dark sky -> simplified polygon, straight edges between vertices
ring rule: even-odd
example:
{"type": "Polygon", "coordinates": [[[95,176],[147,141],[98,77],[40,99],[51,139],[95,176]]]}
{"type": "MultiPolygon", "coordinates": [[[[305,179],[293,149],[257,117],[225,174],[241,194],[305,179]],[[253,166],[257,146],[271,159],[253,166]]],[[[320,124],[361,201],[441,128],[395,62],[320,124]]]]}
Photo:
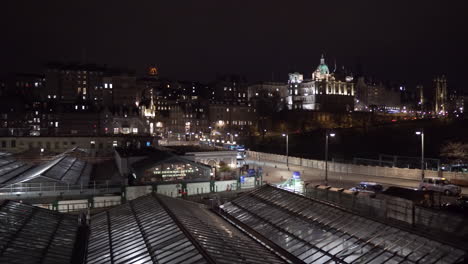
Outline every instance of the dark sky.
{"type": "Polygon", "coordinates": [[[336,58],[337,64],[356,69],[359,61],[367,73],[386,80],[405,81],[411,84],[430,81],[435,74],[447,74],[450,88],[467,89],[466,79],[468,70],[468,10],[466,1],[451,0],[439,1],[401,0],[385,1],[376,0],[354,1],[258,1],[201,0],[187,1],[172,0],[160,1],[123,1],[87,0],[75,1],[15,0],[3,2],[0,14],[1,35],[0,42],[0,72],[39,72],[43,64],[49,61],[82,61],[85,57],[87,62],[134,69],[141,72],[150,64],[157,64],[162,75],[173,78],[205,81],[214,79],[216,73],[238,73],[246,75],[249,80],[271,79],[273,71],[275,79],[286,80],[288,72],[294,70],[302,72],[308,77],[318,64],[320,56],[323,52],[331,69],[336,58]]]}

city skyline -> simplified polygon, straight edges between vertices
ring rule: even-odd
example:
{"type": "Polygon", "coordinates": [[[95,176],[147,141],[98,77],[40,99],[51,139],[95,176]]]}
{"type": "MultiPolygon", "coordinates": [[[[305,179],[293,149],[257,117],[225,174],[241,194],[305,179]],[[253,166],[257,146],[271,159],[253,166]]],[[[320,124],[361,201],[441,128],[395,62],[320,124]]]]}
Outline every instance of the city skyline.
{"type": "Polygon", "coordinates": [[[321,54],[325,55],[330,66],[336,61],[339,67],[344,66],[356,73],[360,64],[366,75],[374,76],[378,79],[406,83],[412,87],[420,83],[426,86],[434,76],[446,75],[451,88],[466,91],[463,74],[468,68],[463,62],[468,56],[466,49],[461,48],[467,44],[466,34],[460,31],[466,23],[465,4],[461,2],[438,4],[431,2],[394,2],[390,5],[364,1],[357,3],[341,3],[343,8],[337,9],[330,3],[316,3],[296,2],[286,6],[268,2],[249,3],[244,7],[241,3],[188,2],[184,5],[169,3],[145,2],[138,6],[120,2],[102,3],[83,1],[72,4],[29,3],[31,8],[23,9],[19,3],[7,3],[7,14],[1,18],[2,24],[6,25],[4,48],[0,51],[3,59],[0,68],[0,73],[17,72],[37,72],[48,61],[71,61],[113,65],[117,67],[134,69],[141,74],[150,65],[155,64],[159,67],[161,75],[174,79],[209,81],[217,75],[229,73],[245,75],[250,81],[269,80],[286,80],[289,72],[312,73],[321,54]]]}

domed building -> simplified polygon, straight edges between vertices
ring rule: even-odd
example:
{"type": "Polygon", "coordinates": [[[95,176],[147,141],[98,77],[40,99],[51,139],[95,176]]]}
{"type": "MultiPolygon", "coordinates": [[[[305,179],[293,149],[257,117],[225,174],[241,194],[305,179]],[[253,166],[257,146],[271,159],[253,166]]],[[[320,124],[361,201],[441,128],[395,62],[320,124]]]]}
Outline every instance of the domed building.
{"type": "Polygon", "coordinates": [[[323,79],[328,78],[330,74],[329,68],[328,67],[326,63],[325,65],[325,59],[323,55],[323,53],[319,64],[315,72],[312,73],[312,78],[313,80],[320,79],[320,80],[323,79]]]}
{"type": "Polygon", "coordinates": [[[333,112],[352,111],[354,108],[354,88],[353,77],[345,72],[330,71],[328,66],[325,62],[325,56],[321,55],[320,63],[312,74],[311,79],[304,79],[302,73],[289,73],[287,104],[288,102],[288,109],[292,110],[299,109],[310,110],[329,111],[333,112]]]}

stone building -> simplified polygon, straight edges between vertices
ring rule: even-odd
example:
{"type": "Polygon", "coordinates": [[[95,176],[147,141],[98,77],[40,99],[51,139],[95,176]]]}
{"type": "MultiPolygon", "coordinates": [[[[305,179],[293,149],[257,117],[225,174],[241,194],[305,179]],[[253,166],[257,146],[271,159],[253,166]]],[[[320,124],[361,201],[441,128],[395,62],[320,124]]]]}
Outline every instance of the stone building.
{"type": "Polygon", "coordinates": [[[303,75],[299,73],[289,73],[287,104],[289,109],[293,110],[297,109],[310,110],[331,111],[333,112],[348,111],[352,111],[354,108],[354,88],[353,77],[345,73],[335,72],[330,72],[323,55],[317,68],[312,74],[311,79],[304,79],[303,75]]]}

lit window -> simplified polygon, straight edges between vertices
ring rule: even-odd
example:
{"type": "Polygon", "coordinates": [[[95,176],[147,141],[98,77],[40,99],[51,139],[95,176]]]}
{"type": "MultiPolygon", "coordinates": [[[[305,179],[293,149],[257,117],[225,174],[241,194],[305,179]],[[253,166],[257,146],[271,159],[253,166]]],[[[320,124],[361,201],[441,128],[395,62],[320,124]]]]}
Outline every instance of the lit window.
{"type": "Polygon", "coordinates": [[[133,133],[136,134],[138,133],[138,128],[133,128],[133,133]]]}
{"type": "MultiPolygon", "coordinates": [[[[118,128],[114,128],[114,134],[118,134],[119,132],[119,128],[117,127],[118,128]]],[[[114,142],[115,142],[115,141],[114,140],[114,142]]]]}
{"type": "Polygon", "coordinates": [[[83,95],[86,95],[87,93],[87,89],[85,88],[83,88],[83,95]]]}
{"type": "Polygon", "coordinates": [[[58,127],[59,125],[59,123],[57,122],[55,122],[55,127],[58,127]]]}
{"type": "Polygon", "coordinates": [[[51,97],[49,94],[48,96],[49,100],[51,97]]]}
{"type": "Polygon", "coordinates": [[[76,106],[75,104],[75,110],[79,109],[78,108],[77,104],[76,106]]]}
{"type": "Polygon", "coordinates": [[[114,147],[118,146],[117,141],[113,141],[113,147],[114,147]]]}
{"type": "Polygon", "coordinates": [[[109,85],[110,90],[111,89],[113,88],[113,84],[111,82],[109,85]]]}
{"type": "Polygon", "coordinates": [[[108,88],[108,84],[106,83],[104,83],[104,88],[107,89],[108,88]]]}
{"type": "Polygon", "coordinates": [[[85,108],[84,104],[82,107],[82,110],[86,109],[85,108]]]}

